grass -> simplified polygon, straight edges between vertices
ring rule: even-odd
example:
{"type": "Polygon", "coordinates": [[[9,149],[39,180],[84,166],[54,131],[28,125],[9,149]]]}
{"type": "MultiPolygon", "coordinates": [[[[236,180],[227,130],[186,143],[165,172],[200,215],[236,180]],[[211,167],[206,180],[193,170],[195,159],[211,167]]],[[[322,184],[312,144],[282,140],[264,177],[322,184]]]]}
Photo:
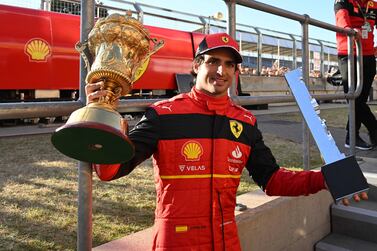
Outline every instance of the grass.
{"type": "MultiPolygon", "coordinates": [[[[0,250],[76,250],[77,212],[77,185],[78,181],[77,162],[57,152],[50,142],[50,135],[36,135],[32,136],[0,138],[0,152],[2,153],[0,163],[0,250]]],[[[132,172],[129,176],[110,182],[102,182],[93,174],[93,247],[141,230],[152,226],[155,204],[155,196],[152,167],[150,159],[132,172]]],[[[266,144],[270,146],[279,164],[288,167],[300,167],[302,163],[302,152],[301,145],[280,138],[274,135],[264,134],[266,144]],[[292,150],[287,153],[286,149],[292,150]]],[[[258,188],[244,171],[239,189],[238,194],[244,193],[258,188]]],[[[312,159],[311,166],[318,166],[323,164],[317,151],[313,148],[311,153],[312,159]]]]}
{"type": "MultiPolygon", "coordinates": [[[[346,124],[347,124],[348,108],[337,108],[334,113],[334,109],[325,109],[320,111],[320,116],[321,118],[326,120],[327,127],[345,128],[346,124]]],[[[273,115],[277,118],[281,120],[289,121],[300,122],[302,121],[302,117],[300,113],[284,113],[286,114],[281,114],[273,115]]],[[[373,114],[377,117],[377,105],[369,105],[370,108],[373,114]]],[[[360,131],[366,133],[367,133],[367,131],[363,124],[360,131]]]]}

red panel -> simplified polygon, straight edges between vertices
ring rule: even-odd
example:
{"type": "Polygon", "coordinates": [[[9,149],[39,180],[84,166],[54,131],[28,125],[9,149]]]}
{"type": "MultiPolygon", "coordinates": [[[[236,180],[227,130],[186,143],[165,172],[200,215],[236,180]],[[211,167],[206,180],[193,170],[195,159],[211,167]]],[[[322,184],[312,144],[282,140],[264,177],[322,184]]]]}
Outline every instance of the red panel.
{"type": "Polygon", "coordinates": [[[80,40],[80,17],[76,15],[65,15],[54,13],[51,20],[51,25],[53,32],[53,42],[52,73],[55,78],[51,79],[51,84],[59,86],[59,89],[78,89],[80,80],[79,71],[80,71],[79,64],[80,55],[75,48],[75,44],[80,40]]]}
{"type": "Polygon", "coordinates": [[[1,89],[30,89],[31,87],[40,88],[47,87],[50,77],[51,56],[46,57],[44,61],[36,61],[29,58],[25,51],[25,47],[30,40],[35,39],[41,39],[38,41],[43,41],[49,45],[51,51],[51,38],[50,19],[42,13],[36,16],[34,11],[28,10],[21,14],[19,8],[0,6],[0,23],[4,24],[0,30],[0,63],[1,89]]]}
{"type": "Polygon", "coordinates": [[[196,50],[199,44],[203,39],[205,36],[205,34],[199,33],[197,33],[193,32],[192,35],[193,39],[193,43],[195,50],[196,50]]]}
{"type": "Polygon", "coordinates": [[[189,73],[191,70],[191,65],[194,53],[191,38],[191,33],[187,32],[169,29],[147,26],[146,27],[150,32],[151,37],[160,40],[164,40],[165,44],[157,53],[152,56],[147,69],[143,76],[134,84],[134,89],[176,89],[175,74],[178,73],[189,73]]]}
{"type": "MultiPolygon", "coordinates": [[[[0,30],[0,76],[0,89],[77,89],[79,84],[79,56],[74,47],[80,36],[80,23],[79,16],[42,11],[30,9],[0,5],[0,23],[4,24],[0,30]],[[48,55],[39,60],[31,59],[25,48],[28,42],[34,39],[46,44],[49,49],[48,55]]],[[[148,68],[144,74],[134,85],[134,89],[176,89],[175,73],[189,73],[191,69],[191,64],[196,46],[203,36],[202,34],[194,34],[187,32],[150,26],[146,26],[150,31],[151,37],[166,41],[164,47],[151,57],[148,68]],[[192,35],[194,35],[195,47],[192,43],[192,35]]]]}

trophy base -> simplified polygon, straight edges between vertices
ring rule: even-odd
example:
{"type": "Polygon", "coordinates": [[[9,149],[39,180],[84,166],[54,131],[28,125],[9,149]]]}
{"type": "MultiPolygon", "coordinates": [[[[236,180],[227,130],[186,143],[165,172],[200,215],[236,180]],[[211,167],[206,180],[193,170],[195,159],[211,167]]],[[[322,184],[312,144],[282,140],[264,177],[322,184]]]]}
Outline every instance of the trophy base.
{"type": "Polygon", "coordinates": [[[109,126],[100,123],[92,122],[80,122],[76,123],[67,124],[57,129],[51,138],[53,145],[63,154],[74,159],[86,162],[101,164],[113,164],[126,162],[132,158],[134,154],[134,147],[132,143],[128,138],[128,137],[118,130],[109,126]]]}
{"type": "Polygon", "coordinates": [[[93,104],[77,110],[73,112],[65,125],[56,129],[51,138],[52,143],[56,149],[65,155],[74,159],[86,162],[100,164],[113,164],[126,162],[132,158],[134,154],[134,147],[132,143],[122,131],[122,118],[120,114],[113,110],[93,104]]]}
{"type": "Polygon", "coordinates": [[[363,174],[354,156],[351,156],[326,165],[321,168],[323,174],[327,185],[330,192],[335,202],[337,202],[344,198],[348,198],[355,194],[369,190],[369,186],[366,179],[363,174]]]}

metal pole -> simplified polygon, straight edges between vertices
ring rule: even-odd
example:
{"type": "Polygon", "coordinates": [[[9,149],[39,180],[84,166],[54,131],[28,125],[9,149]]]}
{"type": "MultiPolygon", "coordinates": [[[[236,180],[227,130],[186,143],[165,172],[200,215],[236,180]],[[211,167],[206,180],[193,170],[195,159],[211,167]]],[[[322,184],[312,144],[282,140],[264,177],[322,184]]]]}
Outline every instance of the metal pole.
{"type": "Polygon", "coordinates": [[[321,50],[320,53],[320,69],[321,77],[325,76],[324,65],[324,57],[325,59],[324,50],[324,46],[323,42],[322,42],[319,40],[317,40],[320,45],[321,50]]]}
{"type": "Polygon", "coordinates": [[[278,56],[277,61],[277,67],[279,70],[280,66],[280,39],[277,39],[277,52],[278,56]]]}
{"type": "Polygon", "coordinates": [[[139,22],[144,23],[144,12],[138,2],[137,4],[136,1],[133,5],[135,9],[137,12],[139,22]]]}
{"type": "MultiPolygon", "coordinates": [[[[307,15],[303,15],[305,16],[305,21],[301,23],[302,25],[302,65],[303,79],[306,85],[308,85],[309,81],[309,51],[308,24],[308,20],[311,18],[307,15]]],[[[305,120],[303,119],[302,125],[303,131],[303,160],[304,170],[309,170],[310,168],[310,133],[306,124],[305,120]]]]}
{"type": "Polygon", "coordinates": [[[290,35],[290,36],[292,40],[293,45],[292,46],[292,69],[296,69],[297,67],[297,49],[296,40],[294,36],[292,35],[290,35]]]}
{"type": "MultiPolygon", "coordinates": [[[[88,251],[92,250],[92,169],[90,163],[80,162],[78,164],[78,219],[77,242],[77,247],[78,251],[88,251]]],[[[94,0],[81,0],[81,12],[80,29],[81,31],[80,38],[81,43],[86,40],[90,31],[94,24],[95,4],[94,0]]],[[[87,74],[87,71],[84,60],[80,57],[80,81],[79,100],[84,104],[86,103],[85,86],[85,78],[87,74]]]]}
{"type": "MultiPolygon", "coordinates": [[[[355,77],[354,70],[354,60],[353,41],[353,37],[351,36],[347,36],[348,44],[348,94],[352,96],[354,93],[355,86],[354,75],[355,77]]],[[[349,98],[349,128],[348,128],[350,148],[350,155],[355,155],[355,143],[356,139],[355,130],[355,98],[351,98],[350,100],[349,98]]]]}
{"type": "Polygon", "coordinates": [[[261,75],[262,69],[262,57],[263,49],[262,45],[263,35],[259,29],[255,28],[256,31],[258,36],[257,41],[257,74],[260,75],[261,75]]]}
{"type": "Polygon", "coordinates": [[[92,250],[92,169],[90,164],[83,162],[79,162],[78,167],[79,174],[78,175],[78,220],[77,243],[77,251],[88,251],[92,250]]]}
{"type": "Polygon", "coordinates": [[[201,22],[203,26],[203,32],[204,34],[208,34],[208,30],[209,31],[207,22],[204,17],[200,17],[202,16],[198,17],[201,22]]]}
{"type": "Polygon", "coordinates": [[[208,16],[208,27],[206,33],[206,34],[210,34],[211,32],[211,16],[208,16]]]}
{"type": "Polygon", "coordinates": [[[236,4],[234,0],[225,0],[226,4],[228,8],[228,21],[227,32],[231,37],[236,38],[236,4]]]}
{"type": "MultiPolygon", "coordinates": [[[[236,5],[234,0],[227,0],[225,1],[228,9],[228,20],[227,33],[232,37],[235,39],[236,39],[236,5]]],[[[235,77],[233,80],[233,82],[229,90],[229,94],[232,98],[233,97],[237,96],[237,90],[235,81],[235,77]]]]}

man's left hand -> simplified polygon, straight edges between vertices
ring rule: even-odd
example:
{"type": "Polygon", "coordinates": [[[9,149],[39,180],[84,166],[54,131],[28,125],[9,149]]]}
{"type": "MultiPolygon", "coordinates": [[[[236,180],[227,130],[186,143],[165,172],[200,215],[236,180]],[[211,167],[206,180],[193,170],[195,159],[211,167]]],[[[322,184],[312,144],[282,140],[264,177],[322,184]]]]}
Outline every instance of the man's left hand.
{"type": "MultiPolygon", "coordinates": [[[[356,202],[360,202],[362,200],[368,200],[368,196],[366,192],[362,192],[359,194],[354,194],[353,196],[353,200],[356,202]]],[[[343,205],[348,206],[350,205],[350,200],[347,198],[346,198],[342,199],[342,201],[343,205]]]]}

